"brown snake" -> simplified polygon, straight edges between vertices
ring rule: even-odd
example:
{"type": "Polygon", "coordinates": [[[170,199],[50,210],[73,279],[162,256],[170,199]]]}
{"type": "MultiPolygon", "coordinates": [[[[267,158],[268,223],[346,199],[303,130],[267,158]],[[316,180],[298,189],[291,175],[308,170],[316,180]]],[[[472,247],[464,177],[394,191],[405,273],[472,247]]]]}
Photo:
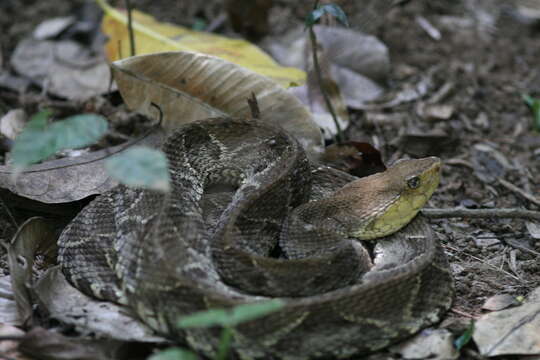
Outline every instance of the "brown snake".
{"type": "Polygon", "coordinates": [[[59,261],[67,278],[80,290],[92,296],[129,305],[145,323],[162,334],[187,344],[206,356],[215,356],[220,329],[178,329],[176,325],[182,316],[209,308],[226,307],[277,297],[284,298],[285,306],[277,312],[234,327],[233,349],[243,358],[277,358],[298,359],[324,357],[342,358],[379,349],[408,336],[437,321],[450,306],[453,292],[453,282],[445,256],[424,219],[418,216],[411,220],[428,199],[438,183],[440,163],[436,158],[401,161],[384,172],[360,180],[339,171],[311,165],[297,141],[281,129],[253,120],[215,118],[204,120],[184,126],[169,137],[163,148],[169,161],[173,190],[168,194],[119,186],[92,201],[65,229],[59,240],[59,261]],[[385,236],[367,249],[353,238],[368,239],[385,236]]]}

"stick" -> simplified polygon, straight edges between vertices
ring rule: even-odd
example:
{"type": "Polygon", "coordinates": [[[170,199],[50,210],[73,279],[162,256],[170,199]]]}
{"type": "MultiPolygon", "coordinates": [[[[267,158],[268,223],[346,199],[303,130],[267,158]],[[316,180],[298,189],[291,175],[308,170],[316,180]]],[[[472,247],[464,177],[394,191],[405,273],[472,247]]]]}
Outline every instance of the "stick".
{"type": "Polygon", "coordinates": [[[432,209],[422,209],[421,211],[424,216],[431,218],[448,218],[457,217],[480,218],[524,218],[526,219],[540,221],[540,212],[523,209],[515,208],[491,209],[466,209],[462,208],[440,209],[430,208],[432,209]]]}

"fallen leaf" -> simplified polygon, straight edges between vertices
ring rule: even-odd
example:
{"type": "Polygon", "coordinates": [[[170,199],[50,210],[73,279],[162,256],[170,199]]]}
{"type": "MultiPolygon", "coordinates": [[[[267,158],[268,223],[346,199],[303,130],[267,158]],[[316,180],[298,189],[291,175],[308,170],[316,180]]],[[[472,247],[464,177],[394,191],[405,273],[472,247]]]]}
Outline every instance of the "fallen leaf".
{"type": "MultiPolygon", "coordinates": [[[[71,338],[66,337],[56,332],[37,327],[26,334],[22,341],[19,344],[19,351],[30,356],[34,359],[49,360],[112,360],[111,356],[107,355],[107,351],[104,347],[100,348],[94,343],[90,343],[71,338]]],[[[112,345],[107,344],[109,348],[112,345]]]]}
{"type": "Polygon", "coordinates": [[[11,278],[11,283],[16,303],[19,316],[22,322],[27,325],[32,323],[34,299],[34,295],[32,287],[33,279],[33,267],[35,256],[39,253],[48,254],[53,251],[56,244],[56,237],[48,222],[41,218],[35,217],[27,220],[19,229],[13,238],[8,248],[8,262],[11,278]]]}
{"type": "Polygon", "coordinates": [[[474,165],[474,175],[483,182],[492,183],[499,178],[504,177],[505,173],[513,168],[508,159],[501,152],[486,144],[481,143],[473,145],[472,157],[472,161],[474,165]]]}
{"type": "Polygon", "coordinates": [[[492,311],[499,311],[514,305],[518,305],[519,303],[514,296],[507,294],[500,294],[489,297],[483,304],[482,309],[492,311]]]}
{"type": "Polygon", "coordinates": [[[250,117],[251,113],[247,100],[254,93],[261,113],[261,120],[278,125],[297,138],[310,157],[317,159],[323,151],[321,132],[312,119],[310,114],[300,101],[283,88],[267,78],[244,68],[218,58],[189,52],[169,52],[132,57],[112,63],[113,74],[123,98],[129,108],[151,117],[155,116],[156,110],[149,105],[153,102],[158,105],[163,113],[162,126],[169,131],[183,124],[206,118],[223,116],[242,117],[250,117]]]}
{"type": "Polygon", "coordinates": [[[525,224],[528,231],[532,238],[537,239],[535,240],[540,240],[540,224],[531,221],[527,221],[525,224]]]}
{"type": "MultiPolygon", "coordinates": [[[[210,33],[193,31],[183,27],[171,24],[158,22],[153,17],[133,9],[132,14],[132,21],[135,37],[137,55],[149,54],[167,51],[188,51],[215,56],[231,62],[270,78],[284,87],[296,86],[305,82],[305,73],[298,69],[282,67],[269,56],[253,44],[240,39],[232,39],[210,33]]],[[[107,57],[111,62],[129,56],[130,52],[130,45],[127,24],[127,17],[124,13],[109,6],[105,0],[96,0],[105,13],[102,23],[102,30],[110,38],[105,49],[107,57]]]]}
{"type": "Polygon", "coordinates": [[[6,338],[19,338],[23,339],[25,335],[24,331],[12,326],[4,324],[0,324],[0,338],[4,338],[0,343],[0,353],[4,359],[29,360],[29,358],[20,354],[17,350],[20,342],[9,340],[6,338]]]}
{"type": "Polygon", "coordinates": [[[0,120],[0,133],[11,140],[15,139],[25,126],[27,118],[25,111],[22,109],[14,109],[7,112],[0,120]]]}
{"type": "Polygon", "coordinates": [[[45,88],[53,94],[72,100],[85,100],[91,97],[108,92],[110,74],[108,65],[103,58],[92,54],[89,49],[71,40],[54,41],[46,40],[39,40],[32,38],[28,38],[19,42],[11,58],[11,63],[16,72],[30,78],[36,83],[45,88]]]}
{"type": "Polygon", "coordinates": [[[83,294],[68,283],[63,275],[59,266],[47,270],[35,285],[35,292],[40,302],[47,310],[52,317],[66,324],[72,325],[82,333],[91,332],[107,338],[123,341],[154,342],[158,343],[167,341],[162,338],[154,335],[153,331],[140,322],[135,316],[131,314],[128,308],[111,303],[95,300],[83,294]]]}
{"type": "MultiPolygon", "coordinates": [[[[363,109],[367,102],[375,99],[383,93],[385,89],[376,81],[384,81],[389,74],[390,64],[387,47],[375,37],[348,29],[317,25],[314,28],[318,42],[330,60],[330,72],[331,76],[339,86],[345,102],[350,108],[363,109]]],[[[267,38],[262,45],[283,65],[307,69],[307,62],[306,45],[307,37],[303,27],[299,27],[278,38],[267,38]]]]}
{"type": "Polygon", "coordinates": [[[75,22],[75,17],[71,16],[64,17],[59,17],[45,20],[36,27],[33,33],[33,36],[35,39],[42,40],[53,38],[57,36],[67,28],[75,22]]]}
{"type": "MultiPolygon", "coordinates": [[[[488,232],[484,232],[480,231],[472,234],[473,238],[473,240],[476,246],[481,248],[488,247],[498,244],[500,244],[500,241],[494,233],[488,232]]],[[[471,208],[471,206],[467,206],[467,204],[463,204],[461,205],[467,208],[471,208]]],[[[474,208],[479,208],[478,204],[475,204],[474,208]]]]}
{"type": "Polygon", "coordinates": [[[438,155],[447,148],[455,146],[458,140],[441,131],[434,131],[430,133],[407,133],[399,137],[392,142],[407,153],[416,157],[423,157],[431,155],[438,155]]]}
{"type": "MultiPolygon", "coordinates": [[[[45,203],[62,203],[80,200],[91,195],[100,194],[112,188],[118,184],[116,180],[112,179],[105,170],[104,165],[106,158],[125,149],[130,144],[124,144],[72,158],[68,157],[49,161],[27,167],[14,181],[11,166],[0,166],[0,186],[18,195],[45,203]]],[[[158,147],[161,142],[162,134],[158,132],[149,136],[137,143],[141,145],[146,145],[158,147]]]]}
{"type": "Polygon", "coordinates": [[[473,338],[480,351],[483,356],[516,355],[535,355],[540,354],[540,344],[538,336],[540,332],[540,288],[536,288],[529,296],[528,300],[520,306],[509,309],[488,313],[480,318],[476,323],[476,329],[473,335],[473,338]]]}
{"type": "Polygon", "coordinates": [[[452,340],[453,336],[448,330],[442,329],[425,329],[411,339],[390,348],[391,352],[399,354],[404,359],[425,359],[446,360],[457,359],[459,356],[459,352],[454,348],[452,340]]]}
{"type": "Polygon", "coordinates": [[[21,326],[23,323],[17,309],[17,305],[15,299],[15,294],[12,287],[11,275],[0,277],[0,323],[10,325],[21,326]]]}
{"type": "Polygon", "coordinates": [[[447,120],[451,118],[454,113],[454,108],[452,105],[444,104],[431,104],[421,103],[417,109],[418,114],[425,120],[447,120]]]}
{"type": "Polygon", "coordinates": [[[375,110],[385,109],[395,107],[401,104],[412,102],[425,96],[433,87],[433,83],[432,74],[422,76],[417,82],[403,83],[401,86],[390,92],[385,93],[384,96],[377,98],[376,100],[365,106],[366,109],[375,110]]]}

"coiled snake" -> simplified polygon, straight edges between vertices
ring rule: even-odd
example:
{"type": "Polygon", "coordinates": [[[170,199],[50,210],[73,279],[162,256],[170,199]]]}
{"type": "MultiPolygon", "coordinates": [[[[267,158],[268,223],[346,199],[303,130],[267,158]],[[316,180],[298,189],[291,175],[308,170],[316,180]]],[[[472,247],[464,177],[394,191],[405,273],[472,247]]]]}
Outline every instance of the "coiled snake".
{"type": "Polygon", "coordinates": [[[426,222],[416,215],[438,185],[440,164],[437,158],[400,161],[386,171],[359,180],[336,170],[312,165],[295,139],[280,129],[255,120],[214,118],[185,125],[169,137],[163,147],[169,161],[173,190],[168,194],[119,186],[92,201],[66,228],[59,239],[59,261],[67,278],[84,293],[103,299],[128,304],[144,322],[162,334],[186,343],[207,356],[215,355],[220,329],[177,329],[177,321],[184,315],[210,308],[225,307],[277,297],[283,298],[286,305],[276,313],[237,326],[234,330],[233,348],[243,358],[287,358],[346,357],[379,349],[439,320],[452,303],[453,283],[445,256],[426,222]],[[366,239],[384,237],[375,243],[366,239]]]}

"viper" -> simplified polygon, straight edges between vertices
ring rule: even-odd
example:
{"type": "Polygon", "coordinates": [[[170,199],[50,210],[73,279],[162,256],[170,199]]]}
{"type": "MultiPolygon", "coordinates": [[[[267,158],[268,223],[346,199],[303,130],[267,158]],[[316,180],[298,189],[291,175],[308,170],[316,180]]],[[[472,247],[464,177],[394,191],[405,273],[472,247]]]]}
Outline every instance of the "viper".
{"type": "Polygon", "coordinates": [[[346,357],[376,350],[402,339],[437,321],[452,303],[453,284],[447,261],[429,226],[418,213],[439,185],[441,162],[435,157],[399,161],[383,172],[359,179],[337,170],[312,163],[294,138],[278,127],[252,119],[212,118],[185,125],[169,136],[162,148],[169,161],[172,190],[168,193],[119,186],[95,199],[66,227],[59,239],[59,261],[68,280],[87,295],[127,305],[149,326],[172,339],[188,343],[192,348],[208,356],[215,355],[219,340],[219,329],[179,329],[177,323],[182,317],[205,309],[233,306],[277,297],[283,299],[285,306],[275,313],[238,325],[234,330],[233,348],[243,358],[289,358],[346,357]]]}

